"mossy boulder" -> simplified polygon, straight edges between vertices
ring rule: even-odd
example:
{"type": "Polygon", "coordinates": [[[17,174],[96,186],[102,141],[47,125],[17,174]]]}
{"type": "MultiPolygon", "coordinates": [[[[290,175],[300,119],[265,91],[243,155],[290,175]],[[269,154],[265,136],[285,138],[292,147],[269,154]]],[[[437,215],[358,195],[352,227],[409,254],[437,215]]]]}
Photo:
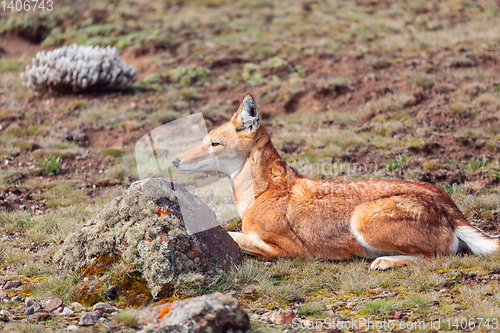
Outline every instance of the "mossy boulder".
{"type": "Polygon", "coordinates": [[[142,325],[147,325],[143,329],[143,331],[159,333],[165,332],[188,333],[199,333],[246,332],[251,328],[250,321],[248,316],[239,302],[229,295],[218,292],[211,294],[177,301],[148,308],[142,311],[137,317],[137,321],[142,325]]]}
{"type": "Polygon", "coordinates": [[[241,263],[241,255],[239,247],[222,227],[217,225],[215,213],[197,197],[188,192],[183,185],[160,178],[150,178],[133,183],[124,195],[113,200],[99,216],[93,219],[77,232],[73,233],[67,238],[55,257],[60,270],[75,270],[84,277],[101,276],[100,281],[111,290],[124,288],[113,288],[113,284],[124,283],[126,277],[133,277],[133,281],[144,281],[154,300],[169,296],[169,292],[188,284],[195,284],[203,287],[241,263]],[[218,226],[192,235],[187,231],[179,205],[179,197],[190,202],[190,209],[196,210],[195,216],[202,217],[204,221],[199,222],[218,226]]]}

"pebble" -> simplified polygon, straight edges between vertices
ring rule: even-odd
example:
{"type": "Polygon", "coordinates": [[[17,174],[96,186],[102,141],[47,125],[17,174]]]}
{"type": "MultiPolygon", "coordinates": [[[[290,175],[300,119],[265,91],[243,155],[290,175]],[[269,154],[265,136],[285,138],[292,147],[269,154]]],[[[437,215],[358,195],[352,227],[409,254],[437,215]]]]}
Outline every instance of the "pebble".
{"type": "Polygon", "coordinates": [[[45,307],[45,310],[49,312],[51,312],[55,310],[63,305],[63,301],[59,298],[52,298],[45,307]]]}
{"type": "Polygon", "coordinates": [[[6,299],[8,296],[3,290],[0,290],[0,299],[6,299]]]}
{"type": "Polygon", "coordinates": [[[24,312],[25,315],[28,316],[29,316],[35,313],[34,308],[33,306],[30,306],[26,308],[24,312]]]}
{"type": "Polygon", "coordinates": [[[64,307],[62,313],[62,314],[66,315],[73,314],[74,312],[71,308],[67,307],[64,307]]]}
{"type": "Polygon", "coordinates": [[[25,300],[25,303],[26,307],[29,307],[33,305],[33,303],[37,302],[35,298],[31,297],[27,297],[25,300]]]}
{"type": "Polygon", "coordinates": [[[102,302],[98,302],[100,303],[96,303],[93,307],[93,312],[97,311],[109,313],[116,312],[118,311],[118,308],[110,304],[102,302]]]}
{"type": "Polygon", "coordinates": [[[84,306],[80,303],[76,302],[72,302],[70,305],[73,309],[78,308],[83,308],[84,306]]]}
{"type": "Polygon", "coordinates": [[[11,289],[16,288],[21,286],[23,284],[19,281],[9,281],[4,285],[4,289],[11,289]]]}
{"type": "Polygon", "coordinates": [[[268,318],[275,324],[279,325],[283,325],[291,323],[293,319],[294,319],[296,315],[293,311],[289,309],[285,310],[280,309],[271,313],[268,318]]]}
{"type": "Polygon", "coordinates": [[[357,304],[353,302],[348,302],[345,307],[348,309],[354,308],[353,307],[357,304]]]}
{"type": "Polygon", "coordinates": [[[81,316],[79,321],[79,325],[82,326],[91,326],[98,322],[98,315],[94,313],[83,312],[81,316]]]}
{"type": "Polygon", "coordinates": [[[34,312],[37,312],[41,310],[41,306],[36,302],[32,304],[33,309],[34,307],[34,312]]]}
{"type": "Polygon", "coordinates": [[[257,314],[252,314],[250,318],[251,321],[258,321],[260,318],[261,317],[257,314]]]}
{"type": "Polygon", "coordinates": [[[14,296],[11,300],[11,301],[16,302],[23,302],[23,297],[19,296],[14,296]]]}
{"type": "Polygon", "coordinates": [[[78,326],[74,325],[70,325],[66,327],[66,330],[69,331],[75,331],[75,332],[79,330],[78,326]]]}
{"type": "Polygon", "coordinates": [[[51,311],[55,314],[59,314],[63,312],[63,307],[61,306],[59,307],[53,311],[51,311]]]}

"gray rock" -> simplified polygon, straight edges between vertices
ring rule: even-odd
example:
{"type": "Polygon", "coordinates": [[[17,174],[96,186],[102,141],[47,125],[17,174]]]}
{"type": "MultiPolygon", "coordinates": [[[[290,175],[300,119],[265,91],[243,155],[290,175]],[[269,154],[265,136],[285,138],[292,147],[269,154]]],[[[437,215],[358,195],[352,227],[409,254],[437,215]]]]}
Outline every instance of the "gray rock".
{"type": "Polygon", "coordinates": [[[34,309],[34,311],[35,313],[41,310],[41,306],[36,302],[35,301],[32,305],[32,306],[34,309]]]}
{"type": "Polygon", "coordinates": [[[62,299],[58,298],[52,298],[45,307],[45,310],[49,312],[51,312],[55,310],[63,305],[63,303],[62,299]]]}
{"type": "Polygon", "coordinates": [[[70,325],[66,327],[66,330],[69,331],[75,331],[75,332],[79,330],[78,326],[74,325],[70,325]]]}
{"type": "Polygon", "coordinates": [[[67,315],[74,313],[74,312],[75,311],[70,308],[66,306],[66,307],[63,308],[62,313],[62,314],[67,315]]]}
{"type": "Polygon", "coordinates": [[[203,215],[209,225],[217,224],[215,213],[198,198],[189,193],[183,185],[160,178],[150,178],[133,183],[123,197],[118,198],[111,203],[101,215],[92,220],[78,232],[69,236],[54,258],[61,270],[73,270],[87,266],[100,256],[108,254],[115,256],[126,252],[131,254],[137,269],[146,281],[153,298],[158,299],[161,289],[173,290],[178,284],[192,283],[201,286],[206,285],[225,272],[229,272],[236,265],[241,264],[241,254],[238,245],[221,226],[193,234],[189,234],[184,223],[184,217],[180,210],[178,197],[189,203],[196,216],[203,215]],[[165,213],[158,215],[159,207],[165,213]],[[128,221],[126,227],[123,221],[128,221]]]}
{"type": "Polygon", "coordinates": [[[33,306],[30,306],[26,308],[24,312],[25,315],[28,316],[29,316],[35,313],[34,308],[33,306]]]}
{"type": "Polygon", "coordinates": [[[200,333],[205,332],[225,332],[229,327],[234,332],[244,332],[250,329],[250,320],[240,304],[236,300],[230,296],[218,292],[213,294],[177,301],[168,305],[162,305],[147,309],[146,314],[141,313],[138,317],[138,321],[144,324],[150,324],[151,328],[150,332],[200,333]],[[159,312],[167,306],[169,306],[169,310],[163,318],[159,318],[159,312]],[[156,316],[151,316],[151,314],[156,314],[156,316]]]}
{"type": "Polygon", "coordinates": [[[98,302],[100,303],[96,303],[93,307],[93,311],[98,311],[108,313],[118,312],[118,308],[110,304],[102,302],[98,302]]]}
{"type": "Polygon", "coordinates": [[[111,320],[105,317],[101,317],[100,319],[99,317],[99,322],[105,323],[110,321],[111,320]]]}
{"type": "Polygon", "coordinates": [[[59,314],[63,312],[63,306],[61,306],[52,311],[54,314],[59,314]]]}
{"type": "Polygon", "coordinates": [[[19,281],[9,281],[4,285],[4,289],[12,289],[20,287],[23,284],[19,281]]]}
{"type": "Polygon", "coordinates": [[[78,324],[81,326],[91,326],[98,322],[99,319],[97,315],[93,313],[83,312],[81,316],[78,324]]]}
{"type": "Polygon", "coordinates": [[[11,319],[10,318],[12,315],[9,311],[5,310],[0,310],[0,321],[7,322],[11,319]]]}
{"type": "Polygon", "coordinates": [[[79,309],[80,307],[80,309],[84,307],[81,303],[75,302],[73,302],[69,305],[74,309],[79,309]]]}
{"type": "Polygon", "coordinates": [[[270,313],[269,318],[274,324],[281,325],[291,324],[296,315],[295,314],[292,310],[289,309],[285,310],[281,310],[281,309],[270,313]]]}
{"type": "Polygon", "coordinates": [[[260,317],[260,315],[256,314],[252,314],[250,318],[251,321],[259,321],[260,317]]]}
{"type": "Polygon", "coordinates": [[[0,290],[0,299],[4,299],[8,298],[8,297],[7,293],[2,290],[0,290]]]}
{"type": "Polygon", "coordinates": [[[27,297],[25,300],[25,306],[28,307],[32,306],[33,304],[33,303],[37,302],[35,298],[31,297],[27,297]]]}

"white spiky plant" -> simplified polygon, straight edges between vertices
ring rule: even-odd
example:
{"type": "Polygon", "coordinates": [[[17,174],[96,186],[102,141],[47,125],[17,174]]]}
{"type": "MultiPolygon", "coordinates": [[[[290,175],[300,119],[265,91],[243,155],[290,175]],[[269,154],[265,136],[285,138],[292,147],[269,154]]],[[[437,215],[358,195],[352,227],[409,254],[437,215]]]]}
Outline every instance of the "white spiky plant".
{"type": "Polygon", "coordinates": [[[24,85],[33,92],[40,93],[73,93],[119,89],[131,84],[135,81],[137,76],[136,69],[124,63],[119,57],[118,51],[115,47],[81,46],[74,44],[47,52],[43,51],[36,54],[32,61],[32,65],[26,67],[26,71],[20,74],[24,85]]]}

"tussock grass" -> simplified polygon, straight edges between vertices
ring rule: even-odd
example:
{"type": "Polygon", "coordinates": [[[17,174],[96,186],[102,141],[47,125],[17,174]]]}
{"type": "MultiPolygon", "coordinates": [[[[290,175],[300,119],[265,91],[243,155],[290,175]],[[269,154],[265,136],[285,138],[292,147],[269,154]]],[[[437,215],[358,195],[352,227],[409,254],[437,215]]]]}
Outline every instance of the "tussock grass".
{"type": "Polygon", "coordinates": [[[138,312],[133,310],[125,310],[112,317],[119,323],[121,323],[129,327],[134,328],[139,327],[138,323],[136,319],[138,312]]]}
{"type": "Polygon", "coordinates": [[[34,297],[39,298],[47,298],[56,296],[64,300],[68,304],[72,302],[72,298],[76,289],[76,284],[81,280],[80,276],[74,273],[67,272],[45,276],[42,280],[32,287],[32,292],[34,297]]]}
{"type": "Polygon", "coordinates": [[[474,213],[482,213],[488,211],[496,210],[500,208],[500,193],[487,193],[473,196],[462,194],[458,194],[452,197],[457,200],[455,201],[460,209],[466,216],[470,216],[474,213]]]}
{"type": "Polygon", "coordinates": [[[360,262],[351,262],[346,265],[340,274],[338,280],[338,289],[340,293],[347,294],[355,294],[367,290],[375,288],[379,285],[380,279],[379,275],[374,272],[370,272],[367,266],[365,260],[360,262]]]}
{"type": "Polygon", "coordinates": [[[297,315],[300,316],[309,316],[317,314],[324,310],[325,310],[325,304],[321,302],[312,302],[314,303],[309,303],[300,307],[298,310],[297,315]]]}
{"type": "Polygon", "coordinates": [[[386,315],[397,308],[396,304],[394,300],[378,299],[379,300],[370,301],[364,304],[362,309],[362,313],[367,314],[382,316],[386,315]]]}
{"type": "Polygon", "coordinates": [[[111,167],[105,171],[105,175],[109,178],[123,181],[127,182],[131,182],[139,179],[139,174],[138,176],[137,170],[135,156],[133,152],[127,153],[115,159],[115,165],[111,167]]]}
{"type": "Polygon", "coordinates": [[[429,307],[433,304],[435,300],[435,296],[432,296],[428,294],[414,294],[406,297],[405,298],[401,303],[402,306],[406,308],[413,309],[419,312],[420,313],[426,312],[429,307]]]}
{"type": "Polygon", "coordinates": [[[33,333],[52,332],[56,332],[56,330],[51,328],[48,328],[44,326],[38,324],[28,323],[8,323],[3,327],[3,331],[7,332],[24,333],[33,333]]]}

